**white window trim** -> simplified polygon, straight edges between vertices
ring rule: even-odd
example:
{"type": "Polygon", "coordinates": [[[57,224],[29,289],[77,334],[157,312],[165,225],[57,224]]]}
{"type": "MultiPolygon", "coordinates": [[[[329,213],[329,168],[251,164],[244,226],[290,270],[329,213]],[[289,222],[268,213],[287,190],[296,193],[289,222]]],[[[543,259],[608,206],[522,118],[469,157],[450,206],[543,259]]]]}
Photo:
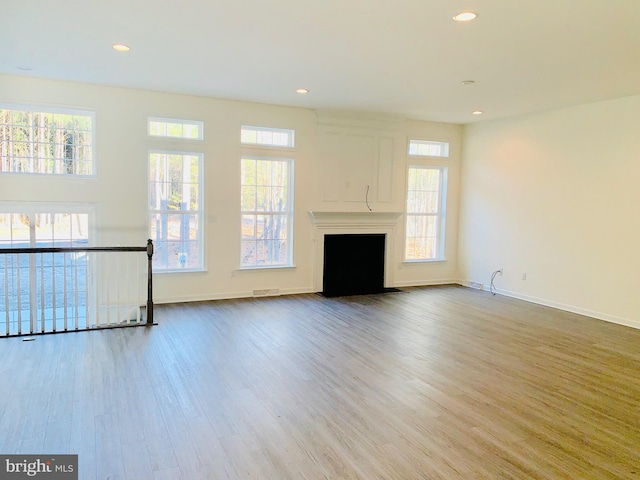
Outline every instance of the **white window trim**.
{"type": "Polygon", "coordinates": [[[91,117],[92,133],[91,158],[92,174],[68,174],[46,173],[39,172],[35,173],[23,172],[0,172],[3,175],[10,175],[29,176],[53,178],[62,178],[66,180],[79,179],[93,179],[97,177],[98,169],[98,165],[96,153],[97,137],[96,111],[74,108],[54,107],[45,105],[0,103],[0,109],[15,110],[26,112],[45,113],[72,115],[79,115],[91,117]]]}
{"type": "Polygon", "coordinates": [[[446,216],[447,198],[448,176],[448,167],[438,165],[438,166],[423,164],[409,164],[406,171],[405,196],[405,215],[404,234],[403,259],[402,263],[411,264],[442,262],[446,261],[445,250],[446,216]],[[409,187],[409,177],[408,173],[410,168],[436,169],[441,171],[440,180],[440,196],[439,229],[437,241],[437,249],[438,254],[435,258],[421,259],[407,259],[406,245],[407,245],[406,236],[408,219],[410,215],[414,215],[435,216],[437,214],[412,214],[407,211],[407,206],[409,187]]]}
{"type": "Polygon", "coordinates": [[[148,116],[147,119],[147,134],[149,138],[175,141],[200,142],[204,141],[204,122],[199,120],[182,119],[176,118],[148,116]],[[196,138],[182,137],[178,137],[162,135],[153,135],[151,132],[151,122],[172,123],[178,123],[183,125],[188,124],[194,124],[198,125],[199,131],[199,136],[196,138]]]}
{"type": "MultiPolygon", "coordinates": [[[[165,213],[164,211],[151,210],[149,207],[151,202],[150,173],[150,158],[151,154],[173,154],[194,156],[198,156],[199,160],[199,174],[198,178],[199,202],[200,207],[197,212],[189,211],[198,214],[198,223],[199,227],[198,234],[198,249],[200,253],[200,262],[198,268],[184,269],[161,269],[153,268],[153,274],[196,273],[207,272],[206,253],[204,248],[205,242],[204,205],[204,198],[205,194],[204,189],[204,152],[187,151],[167,149],[149,149],[147,155],[147,188],[148,192],[147,199],[147,235],[151,240],[151,215],[155,213],[165,213]]],[[[164,137],[152,137],[155,138],[166,138],[164,137]]],[[[176,213],[167,211],[166,213],[176,213]]]]}
{"type": "MultiPolygon", "coordinates": [[[[284,161],[288,162],[288,202],[290,206],[287,213],[287,218],[288,230],[287,228],[288,248],[287,263],[283,264],[257,265],[244,265],[240,264],[237,270],[242,271],[276,269],[287,269],[296,268],[294,261],[294,219],[295,215],[294,192],[294,158],[269,157],[265,156],[242,155],[240,159],[240,178],[242,178],[242,159],[255,160],[284,161]]],[[[240,205],[240,222],[242,222],[242,215],[248,214],[264,215],[264,212],[246,212],[242,210],[242,205],[240,205]]],[[[242,232],[240,232],[240,249],[238,258],[242,260],[242,232]]]]}

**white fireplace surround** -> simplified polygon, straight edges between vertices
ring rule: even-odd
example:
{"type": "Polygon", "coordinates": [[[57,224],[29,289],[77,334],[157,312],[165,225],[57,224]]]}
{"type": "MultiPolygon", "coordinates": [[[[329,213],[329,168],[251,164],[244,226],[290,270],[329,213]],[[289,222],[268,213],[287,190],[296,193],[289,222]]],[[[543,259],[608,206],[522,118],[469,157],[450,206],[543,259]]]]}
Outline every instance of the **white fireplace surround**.
{"type": "Polygon", "coordinates": [[[395,240],[398,224],[403,212],[342,212],[320,211],[308,211],[314,226],[314,292],[321,292],[323,288],[324,242],[325,235],[338,234],[385,234],[385,260],[384,287],[394,287],[393,274],[394,270],[395,240]]]}

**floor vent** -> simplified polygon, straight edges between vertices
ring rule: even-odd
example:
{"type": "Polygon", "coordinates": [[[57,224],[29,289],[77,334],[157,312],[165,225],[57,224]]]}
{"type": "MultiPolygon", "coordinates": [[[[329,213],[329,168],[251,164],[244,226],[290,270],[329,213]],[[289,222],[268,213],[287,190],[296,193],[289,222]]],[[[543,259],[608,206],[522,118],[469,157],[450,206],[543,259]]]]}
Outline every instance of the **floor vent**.
{"type": "Polygon", "coordinates": [[[468,286],[471,288],[482,290],[484,290],[484,284],[476,282],[468,282],[468,286]]]}
{"type": "Polygon", "coordinates": [[[281,291],[277,288],[272,288],[270,289],[254,289],[253,292],[253,296],[256,297],[279,296],[281,291]]]}

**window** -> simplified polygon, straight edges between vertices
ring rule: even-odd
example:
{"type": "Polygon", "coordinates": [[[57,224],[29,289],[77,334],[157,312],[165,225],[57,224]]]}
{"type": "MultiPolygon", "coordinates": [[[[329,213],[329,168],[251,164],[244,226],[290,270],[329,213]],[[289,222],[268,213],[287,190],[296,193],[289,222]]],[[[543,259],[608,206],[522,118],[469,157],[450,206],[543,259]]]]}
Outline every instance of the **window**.
{"type": "MultiPolygon", "coordinates": [[[[65,316],[85,319],[91,279],[89,261],[86,252],[58,253],[25,255],[0,255],[0,312],[4,311],[3,320],[17,329],[20,322],[23,331],[28,332],[32,321],[52,323],[65,316]]],[[[0,248],[83,247],[88,247],[91,222],[90,207],[51,207],[39,205],[14,205],[0,206],[0,248]]]]}
{"type": "Polygon", "coordinates": [[[201,187],[203,155],[198,153],[189,153],[158,151],[151,151],[149,157],[149,190],[150,238],[154,240],[155,253],[153,259],[153,268],[157,271],[194,271],[203,269],[202,236],[202,210],[201,187]]]}
{"type": "Polygon", "coordinates": [[[148,133],[150,136],[174,138],[184,139],[199,140],[203,140],[203,122],[199,121],[183,120],[163,118],[148,117],[148,133]]]}
{"type": "Polygon", "coordinates": [[[241,126],[241,143],[251,145],[257,145],[277,147],[293,148],[295,145],[295,131],[293,130],[273,128],[264,127],[248,126],[241,126]]]}
{"type": "Polygon", "coordinates": [[[253,158],[243,157],[241,161],[241,234],[242,238],[241,255],[241,267],[249,268],[292,265],[293,183],[293,159],[253,158]]]}
{"type": "Polygon", "coordinates": [[[443,157],[449,157],[449,143],[442,142],[415,140],[410,140],[408,152],[409,156],[420,156],[443,157]]]}
{"type": "Polygon", "coordinates": [[[75,175],[88,176],[94,174],[94,113],[84,112],[65,110],[36,110],[14,106],[10,107],[0,107],[0,173],[52,174],[59,175],[75,175]]]}
{"type": "Polygon", "coordinates": [[[405,261],[414,261],[440,260],[444,258],[444,234],[447,169],[443,167],[409,166],[408,177],[405,253],[405,261]]]}

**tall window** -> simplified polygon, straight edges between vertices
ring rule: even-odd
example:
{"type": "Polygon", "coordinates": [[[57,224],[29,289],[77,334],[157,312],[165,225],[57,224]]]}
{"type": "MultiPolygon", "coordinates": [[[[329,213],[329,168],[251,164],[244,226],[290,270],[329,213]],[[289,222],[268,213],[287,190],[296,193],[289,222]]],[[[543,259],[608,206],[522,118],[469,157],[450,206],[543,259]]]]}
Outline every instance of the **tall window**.
{"type": "Polygon", "coordinates": [[[293,197],[293,160],[289,159],[257,158],[243,157],[241,161],[241,232],[242,236],[241,257],[241,267],[249,268],[292,265],[293,197]]]}
{"type": "MultiPolygon", "coordinates": [[[[85,252],[72,253],[53,253],[25,255],[0,255],[0,309],[2,321],[17,327],[20,322],[24,331],[29,331],[30,315],[39,321],[55,322],[56,317],[84,318],[89,295],[89,262],[85,252]]],[[[89,208],[73,207],[56,207],[14,204],[0,207],[0,248],[81,247],[89,245],[90,215],[89,208]]]]}
{"type": "Polygon", "coordinates": [[[94,174],[94,113],[84,112],[65,110],[36,110],[18,107],[0,107],[0,172],[89,176],[94,174]]]}
{"type": "Polygon", "coordinates": [[[190,153],[159,151],[151,151],[149,157],[149,199],[150,221],[150,238],[154,240],[155,250],[153,266],[156,271],[191,271],[203,269],[202,232],[202,214],[201,187],[203,155],[198,153],[190,153]]]}
{"type": "Polygon", "coordinates": [[[439,260],[444,258],[444,236],[447,171],[446,167],[414,166],[409,166],[408,173],[408,182],[406,220],[405,261],[418,261],[439,260]]]}

